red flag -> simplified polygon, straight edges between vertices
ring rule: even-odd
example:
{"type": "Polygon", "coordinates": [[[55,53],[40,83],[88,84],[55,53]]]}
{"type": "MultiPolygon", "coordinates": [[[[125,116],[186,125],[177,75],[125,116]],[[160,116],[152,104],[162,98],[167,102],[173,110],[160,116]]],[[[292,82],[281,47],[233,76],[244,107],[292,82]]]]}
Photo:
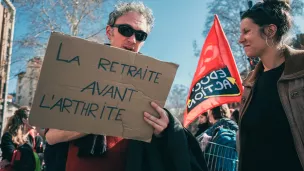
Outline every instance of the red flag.
{"type": "Polygon", "coordinates": [[[186,127],[200,115],[208,110],[226,103],[238,102],[240,101],[243,90],[241,79],[228,42],[220,24],[218,17],[215,14],[214,22],[211,28],[203,46],[197,68],[190,88],[187,100],[187,105],[186,110],[184,114],[184,126],[186,127]]]}

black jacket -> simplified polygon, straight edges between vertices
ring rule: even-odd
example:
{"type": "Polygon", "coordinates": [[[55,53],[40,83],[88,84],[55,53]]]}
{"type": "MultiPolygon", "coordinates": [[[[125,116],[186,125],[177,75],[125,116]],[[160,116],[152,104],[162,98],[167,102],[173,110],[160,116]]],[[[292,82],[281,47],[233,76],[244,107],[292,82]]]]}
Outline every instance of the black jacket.
{"type": "Polygon", "coordinates": [[[44,158],[45,166],[47,171],[65,171],[66,164],[69,146],[69,142],[63,142],[53,145],[49,145],[47,142],[44,152],[44,158]]]}
{"type": "MultiPolygon", "coordinates": [[[[207,168],[203,153],[200,148],[198,142],[190,132],[182,126],[180,122],[168,112],[170,121],[168,127],[160,138],[153,137],[151,143],[147,143],[134,140],[129,140],[128,145],[128,151],[125,171],[165,171],[169,170],[180,171],[208,171],[207,168]]],[[[91,149],[95,135],[89,135],[74,142],[79,148],[79,157],[96,156],[96,157],[101,156],[107,151],[103,146],[107,146],[101,142],[107,143],[101,139],[97,141],[101,144],[96,148],[94,148],[94,155],[87,149],[91,149]],[[99,153],[101,149],[103,152],[99,153]]],[[[59,144],[53,145],[53,149],[49,149],[51,146],[45,149],[45,154],[46,164],[55,163],[50,167],[53,167],[58,160],[66,162],[67,152],[68,144],[69,143],[64,143],[60,146],[67,146],[63,148],[59,148],[59,144]],[[53,162],[48,160],[56,160],[53,162]],[[60,157],[57,156],[61,153],[60,157]]],[[[57,171],[64,169],[65,165],[62,164],[59,167],[57,163],[57,171]]],[[[47,171],[53,171],[47,167],[47,171]]]]}
{"type": "Polygon", "coordinates": [[[5,160],[11,161],[14,151],[15,150],[17,149],[16,145],[13,143],[12,136],[10,133],[6,132],[7,133],[4,133],[1,139],[1,146],[2,156],[2,160],[7,159],[5,160]]]}
{"type": "Polygon", "coordinates": [[[170,170],[175,171],[207,171],[207,165],[205,161],[203,153],[200,148],[198,143],[194,136],[186,129],[182,126],[180,122],[167,111],[170,121],[168,127],[164,133],[163,138],[157,138],[153,137],[151,143],[147,143],[133,140],[129,142],[127,162],[126,167],[126,171],[166,171],[170,170]]]}
{"type": "Polygon", "coordinates": [[[12,135],[10,133],[6,132],[2,137],[1,142],[2,158],[3,156],[2,160],[7,159],[5,160],[11,161],[13,156],[14,150],[18,150],[20,153],[20,159],[17,159],[14,161],[13,168],[14,171],[34,171],[36,166],[35,159],[33,152],[33,148],[30,144],[26,143],[17,147],[17,145],[13,143],[12,139],[12,135]]]}
{"type": "Polygon", "coordinates": [[[207,122],[208,123],[199,124],[198,127],[198,131],[196,132],[195,137],[198,137],[199,136],[209,128],[209,123],[207,122]]]}

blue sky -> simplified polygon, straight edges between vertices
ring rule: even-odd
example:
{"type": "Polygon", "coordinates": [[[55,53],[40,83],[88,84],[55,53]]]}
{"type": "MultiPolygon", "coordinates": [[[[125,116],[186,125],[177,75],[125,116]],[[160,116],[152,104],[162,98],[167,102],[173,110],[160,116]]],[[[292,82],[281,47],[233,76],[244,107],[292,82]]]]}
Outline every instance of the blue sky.
{"type": "MultiPolygon", "coordinates": [[[[181,0],[145,0],[144,3],[152,9],[155,17],[155,26],[148,38],[141,52],[146,55],[154,57],[163,61],[173,62],[179,64],[179,68],[174,83],[177,84],[183,84],[187,86],[191,84],[192,77],[197,65],[198,58],[194,57],[192,44],[193,40],[197,40],[200,49],[205,39],[202,35],[202,31],[204,28],[205,20],[208,13],[206,4],[211,0],[193,0],[189,1],[181,0]]],[[[16,88],[16,79],[12,79],[9,84],[9,93],[14,92],[16,88]]],[[[304,33],[304,21],[303,17],[297,17],[296,21],[300,26],[301,32],[304,33]]],[[[20,28],[15,30],[15,36],[18,36],[26,30],[20,28]]],[[[17,26],[26,25],[26,20],[21,20],[23,23],[17,23],[17,26]]]]}
{"type": "Polygon", "coordinates": [[[175,79],[175,83],[189,85],[192,79],[192,75],[194,72],[197,64],[198,58],[194,56],[192,44],[193,40],[198,40],[199,44],[203,43],[202,31],[208,11],[206,7],[206,1],[200,0],[185,1],[177,0],[167,0],[165,1],[157,0],[144,1],[153,11],[156,19],[154,28],[142,51],[145,54],[152,56],[161,60],[173,62],[179,64],[179,68],[175,79]]]}

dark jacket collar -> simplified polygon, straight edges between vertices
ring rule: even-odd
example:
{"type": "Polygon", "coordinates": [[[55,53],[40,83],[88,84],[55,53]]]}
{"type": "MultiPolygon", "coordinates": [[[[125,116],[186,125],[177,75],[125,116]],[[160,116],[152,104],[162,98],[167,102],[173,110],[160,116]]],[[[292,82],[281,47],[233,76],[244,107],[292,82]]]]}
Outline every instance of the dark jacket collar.
{"type": "MultiPolygon", "coordinates": [[[[281,77],[281,79],[292,79],[301,75],[304,75],[304,50],[296,50],[286,45],[285,45],[283,49],[283,51],[285,58],[285,66],[283,74],[281,77]]],[[[260,61],[252,72],[248,75],[243,84],[246,87],[252,87],[254,84],[259,75],[260,72],[263,72],[264,68],[262,62],[260,61]]]]}

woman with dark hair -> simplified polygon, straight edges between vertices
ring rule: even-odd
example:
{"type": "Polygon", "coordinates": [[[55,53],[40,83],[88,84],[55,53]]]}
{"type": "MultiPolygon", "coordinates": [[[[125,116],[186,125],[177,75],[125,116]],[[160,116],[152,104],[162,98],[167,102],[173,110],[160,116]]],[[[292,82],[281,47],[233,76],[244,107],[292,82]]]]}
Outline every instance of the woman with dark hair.
{"type": "Polygon", "coordinates": [[[208,167],[210,170],[221,171],[236,171],[237,166],[237,162],[236,141],[236,133],[238,130],[238,125],[233,121],[229,118],[231,117],[230,110],[227,104],[222,105],[214,108],[208,111],[208,120],[211,125],[206,131],[199,136],[197,138],[200,143],[201,149],[205,152],[206,160],[208,163],[208,167]]]}
{"type": "Polygon", "coordinates": [[[208,112],[205,112],[199,116],[198,121],[199,123],[197,127],[198,129],[195,135],[195,137],[198,137],[200,135],[209,128],[209,124],[207,114],[208,116],[208,112]]]}
{"type": "Polygon", "coordinates": [[[209,142],[217,133],[219,129],[220,128],[221,128],[234,131],[236,133],[238,130],[238,126],[235,122],[230,119],[230,115],[231,116],[229,108],[227,104],[223,104],[223,105],[216,107],[208,111],[208,122],[213,126],[211,126],[204,132],[199,136],[197,138],[199,141],[201,145],[202,150],[204,151],[207,146],[209,142]]]}
{"type": "Polygon", "coordinates": [[[4,130],[4,133],[2,137],[1,144],[2,155],[2,159],[5,160],[11,161],[13,154],[14,150],[19,146],[23,145],[24,144],[28,141],[27,139],[28,133],[27,131],[28,129],[24,123],[25,122],[23,121],[28,119],[29,112],[29,108],[27,107],[22,107],[15,111],[14,115],[9,118],[6,126],[4,130]]]}
{"type": "MultiPolygon", "coordinates": [[[[6,126],[4,130],[4,133],[1,139],[1,146],[2,156],[1,167],[4,167],[10,163],[12,159],[13,155],[16,150],[21,150],[27,149],[31,151],[35,150],[37,153],[42,152],[38,146],[36,136],[30,132],[35,132],[34,127],[28,124],[29,111],[30,111],[29,107],[25,106],[20,108],[16,111],[15,111],[14,115],[9,118],[6,126]]],[[[15,171],[20,166],[22,170],[35,170],[36,165],[35,163],[35,159],[29,157],[35,157],[33,153],[29,156],[25,156],[25,154],[21,154],[21,158],[18,166],[14,167],[15,171]]]]}
{"type": "Polygon", "coordinates": [[[216,107],[208,111],[208,120],[211,125],[213,125],[219,121],[220,120],[224,118],[230,118],[231,116],[230,110],[227,104],[223,104],[223,105],[216,107]]]}
{"type": "Polygon", "coordinates": [[[289,1],[269,0],[265,0],[256,4],[242,15],[240,28],[241,34],[239,41],[243,46],[247,57],[259,57],[261,61],[257,65],[254,70],[248,76],[243,84],[245,88],[241,102],[240,117],[240,127],[239,138],[240,142],[239,161],[239,169],[242,171],[270,171],[268,170],[283,171],[289,170],[296,171],[304,171],[304,166],[304,109],[304,51],[295,50],[284,44],[283,39],[291,27],[291,22],[289,1]]]}

